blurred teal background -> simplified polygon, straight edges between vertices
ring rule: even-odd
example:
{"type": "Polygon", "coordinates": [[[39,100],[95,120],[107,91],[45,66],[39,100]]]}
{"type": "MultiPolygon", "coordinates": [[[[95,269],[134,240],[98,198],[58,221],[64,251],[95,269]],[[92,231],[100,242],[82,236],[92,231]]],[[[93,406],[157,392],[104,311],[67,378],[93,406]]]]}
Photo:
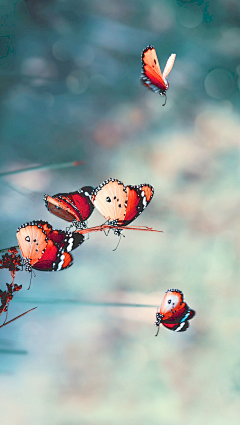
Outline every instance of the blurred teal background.
{"type": "MultiPolygon", "coordinates": [[[[126,231],[116,252],[112,252],[118,241],[115,235],[94,234],[73,254],[75,262],[70,269],[56,273],[36,273],[29,292],[29,273],[17,273],[16,283],[24,285],[9,307],[9,319],[33,307],[39,308],[2,329],[0,335],[0,391],[1,425],[214,425],[239,425],[240,405],[240,289],[239,283],[240,229],[239,209],[240,71],[240,4],[238,0],[187,1],[163,0],[29,0],[23,1],[1,0],[0,75],[1,98],[0,109],[0,172],[39,165],[77,160],[84,161],[84,165],[68,169],[39,171],[1,178],[1,248],[17,245],[16,230],[20,224],[36,219],[48,220],[55,228],[64,229],[66,223],[48,213],[42,200],[43,195],[76,190],[85,185],[97,186],[108,177],[118,178],[126,184],[150,183],[156,189],[152,203],[134,223],[165,231],[160,234],[126,231]],[[158,338],[154,337],[156,308],[113,307],[73,304],[69,300],[160,305],[164,292],[170,288],[182,289],[187,303],[197,312],[187,332],[178,334],[161,327],[158,338]],[[162,70],[170,53],[177,53],[176,62],[170,75],[167,105],[162,107],[163,99],[140,84],[141,50],[148,44],[155,45],[162,70]]],[[[100,224],[104,221],[96,210],[88,221],[89,227],[100,224]]],[[[11,275],[1,270],[1,290],[11,275]]]]}

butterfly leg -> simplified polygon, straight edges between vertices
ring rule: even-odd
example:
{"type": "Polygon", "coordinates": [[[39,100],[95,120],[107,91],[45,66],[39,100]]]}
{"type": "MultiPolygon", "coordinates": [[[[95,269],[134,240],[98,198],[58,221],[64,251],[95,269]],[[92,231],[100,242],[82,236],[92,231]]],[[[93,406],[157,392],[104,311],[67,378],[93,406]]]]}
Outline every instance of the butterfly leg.
{"type": "Polygon", "coordinates": [[[165,106],[166,105],[167,97],[165,92],[164,94],[161,94],[165,97],[165,101],[163,105],[161,106],[165,106]]]}
{"type": "Polygon", "coordinates": [[[105,229],[103,230],[106,237],[107,236],[108,236],[111,229],[109,228],[110,229],[105,229]]]}
{"type": "Polygon", "coordinates": [[[120,243],[122,235],[124,237],[126,236],[121,233],[123,231],[120,229],[116,229],[115,231],[114,229],[114,234],[118,236],[119,238],[119,239],[118,243],[116,247],[113,251],[117,251],[116,250],[118,247],[120,243]]]}
{"type": "Polygon", "coordinates": [[[9,302],[8,304],[5,308],[6,313],[6,317],[3,323],[3,326],[6,322],[8,317],[8,312],[9,302]]]}
{"type": "Polygon", "coordinates": [[[157,312],[156,315],[156,319],[157,319],[155,323],[155,326],[159,327],[158,328],[157,332],[155,336],[158,336],[159,331],[162,318],[162,314],[161,314],[157,312]]]}
{"type": "Polygon", "coordinates": [[[31,286],[32,279],[32,275],[33,273],[35,278],[36,277],[35,272],[34,274],[33,270],[29,271],[31,272],[30,283],[28,289],[29,290],[31,286]]]}

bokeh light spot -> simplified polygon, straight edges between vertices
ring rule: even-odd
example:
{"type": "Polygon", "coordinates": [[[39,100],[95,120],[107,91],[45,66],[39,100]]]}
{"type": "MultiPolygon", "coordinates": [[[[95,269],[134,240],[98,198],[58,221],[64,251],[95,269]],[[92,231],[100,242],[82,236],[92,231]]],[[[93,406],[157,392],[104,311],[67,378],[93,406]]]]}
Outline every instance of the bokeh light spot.
{"type": "Polygon", "coordinates": [[[194,28],[201,24],[203,20],[203,12],[200,6],[189,4],[191,5],[186,5],[182,6],[179,9],[177,13],[177,17],[181,25],[187,28],[194,28]]]}
{"type": "Polygon", "coordinates": [[[228,98],[232,93],[234,89],[234,81],[233,76],[229,71],[222,69],[215,69],[211,71],[210,71],[206,77],[204,83],[205,89],[208,95],[213,98],[216,99],[221,99],[228,98]]]}

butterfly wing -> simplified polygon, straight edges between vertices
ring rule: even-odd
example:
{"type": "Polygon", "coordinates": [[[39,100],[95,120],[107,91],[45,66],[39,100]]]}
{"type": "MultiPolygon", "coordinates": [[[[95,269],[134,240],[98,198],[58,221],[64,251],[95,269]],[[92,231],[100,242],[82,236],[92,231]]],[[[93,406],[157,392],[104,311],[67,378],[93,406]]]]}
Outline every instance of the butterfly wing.
{"type": "Polygon", "coordinates": [[[176,55],[177,54],[171,54],[168,60],[167,61],[166,65],[164,69],[163,74],[162,73],[164,80],[168,76],[172,69],[175,61],[176,55]]]}
{"type": "Polygon", "coordinates": [[[61,218],[66,221],[71,222],[74,220],[80,221],[80,216],[72,205],[68,202],[60,197],[63,194],[57,194],[52,197],[46,194],[44,196],[45,205],[49,212],[61,218]]]}
{"type": "Polygon", "coordinates": [[[68,197],[69,202],[76,207],[79,212],[81,216],[81,221],[84,221],[88,219],[92,213],[94,209],[94,207],[91,201],[91,195],[94,188],[89,186],[85,186],[78,190],[78,191],[70,193],[68,197]]]}
{"type": "Polygon", "coordinates": [[[45,251],[40,260],[33,265],[33,268],[40,271],[59,271],[65,269],[69,267],[73,264],[73,260],[72,256],[68,252],[64,252],[62,248],[57,246],[53,241],[54,240],[49,240],[45,251]]]}
{"type": "Polygon", "coordinates": [[[93,211],[94,207],[91,201],[91,194],[94,188],[87,186],[82,188],[77,191],[68,193],[61,193],[57,194],[52,197],[45,195],[44,196],[45,205],[48,211],[61,218],[71,223],[74,220],[81,222],[83,222],[89,218],[93,211]]]}
{"type": "Polygon", "coordinates": [[[123,222],[125,216],[127,203],[127,192],[125,186],[119,180],[110,178],[97,187],[93,192],[91,200],[93,204],[104,217],[108,220],[109,224],[118,224],[119,222],[123,222]]]}
{"type": "Polygon", "coordinates": [[[82,234],[74,232],[67,232],[60,230],[52,230],[48,235],[48,239],[53,241],[56,245],[60,247],[65,251],[69,252],[75,249],[83,243],[86,237],[82,234]]]}
{"type": "Polygon", "coordinates": [[[148,205],[153,197],[154,191],[153,187],[148,184],[143,184],[136,186],[126,186],[127,194],[127,206],[125,216],[122,225],[125,226],[129,224],[139,216],[148,205]]]}
{"type": "Polygon", "coordinates": [[[41,220],[36,221],[34,222],[38,224],[37,225],[43,229],[43,230],[47,235],[48,237],[49,232],[53,231],[52,230],[52,226],[49,222],[41,220]]]}
{"type": "Polygon", "coordinates": [[[142,57],[142,64],[141,79],[144,85],[145,85],[152,90],[158,93],[163,93],[167,90],[168,86],[167,82],[162,75],[157,56],[156,51],[153,46],[149,45],[142,52],[141,59],[142,57]]]}
{"type": "Polygon", "coordinates": [[[43,229],[40,224],[44,222],[36,221],[32,221],[34,222],[27,223],[18,228],[17,232],[17,236],[18,242],[22,255],[25,260],[28,260],[28,264],[32,266],[38,261],[40,260],[44,253],[46,249],[48,241],[46,232],[43,229]]]}
{"type": "Polygon", "coordinates": [[[177,318],[178,317],[173,317],[172,322],[170,319],[167,321],[162,321],[162,324],[169,329],[174,331],[181,332],[186,331],[189,326],[189,322],[187,322],[195,316],[195,311],[190,309],[185,303],[185,305],[184,314],[183,314],[181,319],[177,318]]]}

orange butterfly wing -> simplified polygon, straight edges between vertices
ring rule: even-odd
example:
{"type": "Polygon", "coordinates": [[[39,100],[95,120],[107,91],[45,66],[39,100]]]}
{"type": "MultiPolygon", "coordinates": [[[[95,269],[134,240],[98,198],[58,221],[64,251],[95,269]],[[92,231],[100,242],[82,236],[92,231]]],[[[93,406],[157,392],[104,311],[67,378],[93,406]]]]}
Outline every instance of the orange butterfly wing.
{"type": "Polygon", "coordinates": [[[163,78],[156,53],[156,52],[153,46],[147,46],[142,52],[142,68],[141,79],[144,85],[145,85],[155,92],[161,93],[166,91],[168,87],[167,81],[163,78]]]}
{"type": "Polygon", "coordinates": [[[31,223],[28,223],[24,225],[17,230],[17,237],[20,249],[24,258],[29,260],[29,265],[33,265],[40,260],[46,249],[48,240],[45,231],[39,225],[36,221],[31,223]]]}
{"type": "Polygon", "coordinates": [[[52,240],[48,240],[47,246],[45,251],[40,260],[33,265],[33,268],[40,271],[57,271],[62,270],[69,267],[73,264],[73,259],[70,253],[59,250],[59,248],[52,240]]]}
{"type": "Polygon", "coordinates": [[[127,199],[127,192],[125,186],[119,180],[110,178],[97,187],[94,191],[91,199],[92,199],[93,204],[98,210],[106,219],[110,223],[114,222],[116,224],[124,220],[125,215],[126,211],[127,199]]]}
{"type": "Polygon", "coordinates": [[[154,190],[152,186],[147,184],[143,184],[136,186],[126,186],[127,194],[127,207],[125,216],[122,225],[127,225],[137,218],[148,205],[152,198],[154,193],[154,190]]]}

